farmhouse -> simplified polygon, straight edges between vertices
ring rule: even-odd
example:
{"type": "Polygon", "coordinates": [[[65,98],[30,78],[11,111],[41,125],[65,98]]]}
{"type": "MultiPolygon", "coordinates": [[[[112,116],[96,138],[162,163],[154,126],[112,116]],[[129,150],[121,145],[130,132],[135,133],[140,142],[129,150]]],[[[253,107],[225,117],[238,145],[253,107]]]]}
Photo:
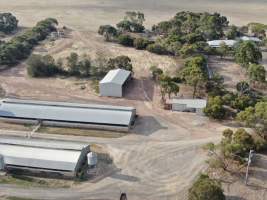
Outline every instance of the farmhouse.
{"type": "Polygon", "coordinates": [[[90,165],[93,163],[88,162],[87,157],[90,152],[90,146],[86,144],[66,142],[61,141],[49,140],[44,140],[20,138],[0,138],[0,166],[2,166],[2,170],[15,170],[13,169],[26,170],[36,172],[55,172],[64,175],[73,176],[77,176],[84,166],[90,165]]]}
{"type": "Polygon", "coordinates": [[[124,96],[123,95],[123,90],[126,83],[131,77],[131,72],[126,70],[120,69],[116,69],[108,72],[106,76],[100,81],[99,86],[99,91],[101,96],[120,97],[124,96]]]}
{"type": "Polygon", "coordinates": [[[213,41],[209,41],[207,42],[209,46],[215,48],[219,48],[223,43],[229,47],[233,47],[237,42],[236,40],[211,40],[213,41]]]}
{"type": "Polygon", "coordinates": [[[207,101],[203,99],[172,99],[168,101],[167,104],[170,104],[173,111],[188,112],[195,112],[200,115],[203,115],[203,109],[206,107],[207,101]]]}
{"type": "Polygon", "coordinates": [[[87,128],[107,130],[124,131],[128,131],[131,126],[135,121],[136,111],[134,108],[130,107],[113,106],[107,105],[67,103],[63,102],[37,101],[32,100],[10,99],[3,99],[0,103],[0,120],[17,123],[28,124],[37,124],[41,123],[43,125],[65,127],[83,128],[87,128]]]}

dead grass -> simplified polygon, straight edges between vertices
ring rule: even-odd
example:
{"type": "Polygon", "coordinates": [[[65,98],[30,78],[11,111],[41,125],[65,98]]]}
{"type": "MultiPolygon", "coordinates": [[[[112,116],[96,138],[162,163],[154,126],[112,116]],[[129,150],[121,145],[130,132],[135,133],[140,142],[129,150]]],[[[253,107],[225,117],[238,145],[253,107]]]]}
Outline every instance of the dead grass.
{"type": "Polygon", "coordinates": [[[8,184],[17,185],[25,187],[41,187],[60,188],[67,188],[71,186],[73,182],[74,181],[58,180],[54,179],[38,178],[33,178],[28,176],[16,175],[7,175],[5,176],[1,176],[0,179],[0,184],[8,184]]]}
{"type": "Polygon", "coordinates": [[[110,138],[118,138],[126,135],[125,133],[117,132],[106,131],[98,130],[83,129],[75,128],[68,128],[54,127],[42,126],[38,131],[36,134],[40,133],[55,134],[64,135],[83,136],[95,137],[110,138]]]}

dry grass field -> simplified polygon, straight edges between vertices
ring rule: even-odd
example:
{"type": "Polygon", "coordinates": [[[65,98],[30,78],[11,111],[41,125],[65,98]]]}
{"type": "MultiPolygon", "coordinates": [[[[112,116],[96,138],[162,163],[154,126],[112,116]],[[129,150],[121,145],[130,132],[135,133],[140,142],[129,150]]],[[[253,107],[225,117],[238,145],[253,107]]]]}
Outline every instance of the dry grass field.
{"type": "MultiPolygon", "coordinates": [[[[182,66],[182,60],[176,60],[170,57],[156,55],[145,51],[141,51],[106,42],[96,33],[99,26],[105,24],[114,24],[122,18],[126,10],[139,10],[144,12],[146,16],[146,26],[150,27],[157,22],[171,18],[176,12],[184,10],[218,12],[229,17],[231,23],[242,25],[252,21],[267,23],[267,0],[261,0],[160,0],[31,0],[0,0],[1,11],[11,12],[17,16],[20,21],[20,26],[31,27],[38,21],[47,17],[54,17],[60,22],[60,26],[65,25],[73,30],[67,38],[51,42],[46,41],[35,49],[35,53],[49,53],[56,58],[68,56],[70,52],[85,53],[94,58],[100,54],[109,57],[120,55],[128,55],[132,60],[135,78],[127,92],[125,98],[101,98],[93,92],[87,79],[65,78],[60,77],[43,79],[34,79],[27,76],[25,62],[8,70],[0,71],[0,82],[7,95],[24,98],[50,100],[73,101],[133,106],[137,108],[139,117],[134,128],[129,135],[118,138],[85,137],[83,133],[76,136],[69,136],[69,131],[60,130],[65,133],[57,135],[43,133],[36,133],[36,137],[82,141],[103,145],[110,153],[118,170],[104,179],[94,183],[85,183],[69,189],[54,190],[45,188],[22,188],[14,186],[0,185],[0,195],[15,196],[21,196],[26,198],[41,199],[118,199],[120,192],[127,192],[130,200],[160,200],[164,199],[177,200],[186,200],[188,188],[199,173],[206,169],[205,161],[207,158],[205,153],[201,150],[201,146],[210,141],[217,142],[220,138],[222,130],[228,126],[188,113],[176,113],[164,110],[159,105],[159,90],[149,77],[149,67],[156,64],[172,74],[182,66]]],[[[249,195],[242,185],[236,182],[229,188],[224,188],[229,200],[265,200],[265,188],[251,189],[249,195]]],[[[212,68],[228,77],[227,84],[230,88],[234,88],[232,80],[237,81],[246,77],[232,61],[223,64],[221,60],[213,59],[212,68]]],[[[0,124],[1,129],[14,129],[10,134],[22,135],[20,131],[28,131],[28,127],[9,127],[5,124],[0,124]]],[[[8,133],[4,130],[0,130],[0,135],[8,133]]],[[[182,88],[190,94],[190,90],[182,88]]],[[[52,129],[50,133],[58,130],[52,129]]]]}

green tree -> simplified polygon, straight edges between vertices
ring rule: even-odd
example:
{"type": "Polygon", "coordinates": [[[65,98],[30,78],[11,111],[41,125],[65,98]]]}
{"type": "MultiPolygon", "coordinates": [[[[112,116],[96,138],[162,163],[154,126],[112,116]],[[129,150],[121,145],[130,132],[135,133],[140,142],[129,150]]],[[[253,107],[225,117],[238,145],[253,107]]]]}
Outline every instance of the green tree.
{"type": "Polygon", "coordinates": [[[217,50],[217,51],[221,57],[222,58],[223,58],[230,54],[231,49],[232,48],[228,47],[224,42],[220,44],[220,46],[217,50]]]}
{"type": "Polygon", "coordinates": [[[145,20],[144,14],[140,12],[130,11],[129,11],[125,13],[125,15],[124,19],[117,24],[117,28],[121,31],[126,32],[135,32],[139,33],[144,31],[145,27],[144,28],[143,23],[145,20]]]}
{"type": "Polygon", "coordinates": [[[104,36],[106,41],[110,41],[117,37],[118,34],[117,29],[110,25],[103,25],[105,26],[100,26],[98,32],[99,34],[104,36]]]}
{"type": "Polygon", "coordinates": [[[121,34],[123,35],[119,35],[118,40],[119,44],[124,45],[122,46],[132,47],[134,43],[134,38],[130,37],[132,36],[121,34]]]}
{"type": "Polygon", "coordinates": [[[123,56],[118,56],[114,58],[110,58],[107,63],[107,68],[110,69],[114,69],[118,68],[127,70],[132,72],[133,71],[133,67],[131,61],[131,59],[127,56],[121,55],[123,56]]]}
{"type": "Polygon", "coordinates": [[[146,48],[151,42],[146,39],[142,38],[138,38],[134,39],[134,41],[133,46],[137,49],[141,50],[146,49],[146,48]]]}
{"type": "Polygon", "coordinates": [[[189,195],[188,200],[225,200],[225,196],[223,193],[223,191],[219,182],[211,179],[206,175],[203,175],[203,174],[194,182],[193,186],[189,189],[189,195]]]}
{"type": "Polygon", "coordinates": [[[52,56],[48,55],[44,56],[34,54],[28,59],[27,64],[27,72],[29,76],[34,77],[47,77],[55,75],[61,72],[60,68],[55,64],[55,61],[52,56]]]}
{"type": "Polygon", "coordinates": [[[158,43],[152,43],[154,44],[149,44],[146,49],[147,50],[152,53],[158,54],[160,55],[164,55],[168,54],[168,53],[165,47],[162,45],[158,43]]]}
{"type": "Polygon", "coordinates": [[[207,106],[204,110],[204,113],[209,117],[214,119],[218,119],[220,120],[225,118],[226,114],[226,109],[224,108],[224,104],[222,98],[220,96],[217,96],[213,97],[209,97],[207,106]]]}
{"type": "Polygon", "coordinates": [[[165,95],[168,94],[168,98],[170,99],[172,94],[177,95],[179,92],[179,88],[178,84],[175,83],[172,78],[166,75],[162,74],[160,77],[160,86],[161,90],[162,100],[165,101],[165,95]]]}
{"type": "Polygon", "coordinates": [[[12,32],[17,29],[18,25],[18,21],[15,16],[14,16],[10,13],[0,13],[0,32],[3,32],[7,34],[12,32]]]}
{"type": "Polygon", "coordinates": [[[152,66],[151,65],[150,70],[152,74],[153,79],[157,81],[159,80],[161,75],[163,74],[163,70],[160,68],[156,66],[152,66]]]}
{"type": "Polygon", "coordinates": [[[261,134],[264,137],[266,137],[267,133],[267,102],[258,102],[255,106],[255,107],[252,106],[247,108],[243,111],[237,114],[237,120],[241,122],[243,122],[248,126],[256,129],[260,135],[261,134]]]}
{"type": "Polygon", "coordinates": [[[266,81],[266,71],[264,67],[264,66],[256,64],[250,64],[248,70],[249,77],[252,82],[258,82],[262,83],[266,81]]]}
{"type": "Polygon", "coordinates": [[[73,52],[66,58],[67,60],[67,64],[68,70],[70,75],[80,75],[79,66],[78,64],[79,58],[78,54],[74,52],[73,52]]]}
{"type": "Polygon", "coordinates": [[[236,88],[240,95],[242,95],[249,94],[250,90],[250,86],[249,83],[248,83],[245,81],[240,81],[242,82],[238,82],[236,85],[236,88]]]}
{"type": "Polygon", "coordinates": [[[209,95],[214,96],[216,96],[223,95],[225,91],[224,84],[224,79],[221,75],[217,74],[215,74],[207,81],[206,86],[206,91],[209,95]]]}
{"type": "Polygon", "coordinates": [[[236,47],[235,52],[235,58],[236,62],[240,64],[242,66],[247,68],[250,64],[258,64],[262,59],[262,55],[261,51],[254,42],[250,41],[246,41],[242,42],[236,47]]]}
{"type": "Polygon", "coordinates": [[[227,30],[226,35],[227,39],[233,39],[233,41],[236,37],[240,36],[240,32],[238,31],[238,27],[237,27],[233,25],[231,27],[230,25],[228,32],[227,30]]]}
{"type": "Polygon", "coordinates": [[[193,98],[195,98],[198,87],[207,81],[208,77],[206,66],[207,64],[205,57],[201,56],[197,56],[189,59],[185,62],[185,66],[181,72],[181,78],[185,80],[186,83],[192,86],[193,86],[193,98]]]}
{"type": "Polygon", "coordinates": [[[249,23],[248,26],[252,33],[253,33],[258,37],[262,37],[260,38],[265,37],[266,37],[266,33],[267,25],[259,23],[249,23]]]}

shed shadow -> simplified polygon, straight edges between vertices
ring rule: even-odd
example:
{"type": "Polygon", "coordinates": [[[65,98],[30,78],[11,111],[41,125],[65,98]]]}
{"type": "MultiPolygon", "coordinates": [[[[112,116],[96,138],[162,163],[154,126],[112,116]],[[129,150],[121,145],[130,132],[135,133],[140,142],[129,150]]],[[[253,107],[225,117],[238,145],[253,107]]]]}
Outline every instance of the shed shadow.
{"type": "Polygon", "coordinates": [[[159,130],[164,129],[168,129],[168,127],[164,126],[162,126],[158,120],[152,116],[141,116],[136,119],[135,125],[132,131],[132,133],[140,135],[148,136],[158,131],[159,130]]]}
{"type": "Polygon", "coordinates": [[[131,182],[138,182],[140,179],[134,176],[127,175],[118,173],[114,173],[116,174],[111,175],[111,179],[112,178],[124,181],[131,182]]]}
{"type": "Polygon", "coordinates": [[[126,85],[124,89],[124,93],[123,97],[126,99],[130,100],[147,101],[151,101],[153,100],[154,92],[154,84],[153,80],[149,79],[137,79],[133,78],[133,79],[129,81],[126,85]]]}
{"type": "Polygon", "coordinates": [[[245,198],[236,196],[226,196],[226,200],[247,200],[245,198]]]}

